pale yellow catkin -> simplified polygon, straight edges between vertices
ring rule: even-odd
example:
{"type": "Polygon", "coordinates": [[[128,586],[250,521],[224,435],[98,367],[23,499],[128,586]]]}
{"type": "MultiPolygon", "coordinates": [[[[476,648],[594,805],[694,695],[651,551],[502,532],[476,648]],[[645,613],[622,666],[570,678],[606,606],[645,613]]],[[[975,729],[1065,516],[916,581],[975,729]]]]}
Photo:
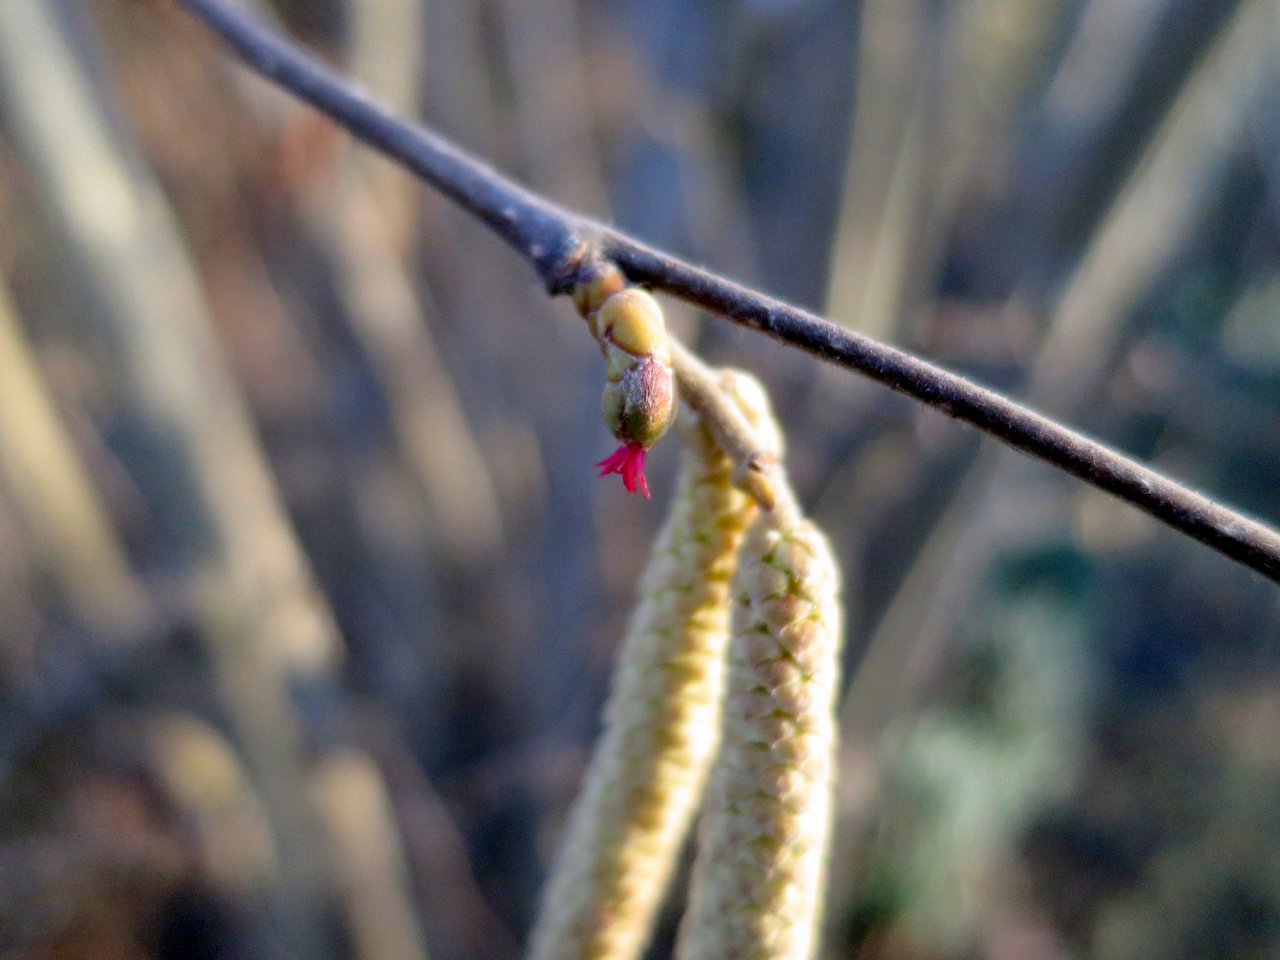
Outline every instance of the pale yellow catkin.
{"type": "MultiPolygon", "coordinates": [[[[641,585],[641,596],[621,648],[605,716],[605,727],[587,771],[583,790],[573,808],[532,937],[529,960],[634,960],[643,951],[683,839],[689,829],[718,740],[725,649],[729,633],[729,587],[743,535],[756,509],[730,482],[732,466],[702,427],[681,425],[686,447],[678,490],[641,585]]],[[[726,372],[722,381],[752,419],[768,418],[762,390],[746,375],[726,372]]]]}
{"type": "Polygon", "coordinates": [[[837,569],[830,546],[817,528],[790,509],[760,515],[746,536],[732,587],[732,626],[722,723],[723,739],[708,783],[687,912],[681,927],[676,954],[678,960],[806,960],[813,955],[820,923],[833,781],[835,729],[833,713],[841,632],[837,569]]]}

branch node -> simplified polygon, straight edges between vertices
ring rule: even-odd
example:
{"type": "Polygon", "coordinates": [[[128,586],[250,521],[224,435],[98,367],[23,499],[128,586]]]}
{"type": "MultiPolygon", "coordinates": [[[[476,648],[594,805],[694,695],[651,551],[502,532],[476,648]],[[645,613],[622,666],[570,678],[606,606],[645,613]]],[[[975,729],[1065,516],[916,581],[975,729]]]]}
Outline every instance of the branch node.
{"type": "Polygon", "coordinates": [[[556,296],[574,293],[580,283],[580,276],[585,266],[593,262],[592,245],[578,235],[576,231],[569,231],[561,238],[561,242],[549,248],[533,244],[529,250],[530,259],[549,296],[556,296]]]}

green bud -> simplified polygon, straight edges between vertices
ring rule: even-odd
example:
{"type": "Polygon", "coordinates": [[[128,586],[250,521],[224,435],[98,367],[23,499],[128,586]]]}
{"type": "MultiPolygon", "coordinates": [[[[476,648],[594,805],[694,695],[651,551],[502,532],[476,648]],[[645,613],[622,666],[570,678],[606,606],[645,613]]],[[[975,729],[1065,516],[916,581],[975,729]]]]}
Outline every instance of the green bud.
{"type": "Polygon", "coordinates": [[[677,407],[673,372],[671,367],[660,363],[650,356],[636,357],[622,372],[620,377],[606,384],[603,397],[603,411],[606,425],[621,443],[634,444],[647,449],[663,436],[674,421],[677,407]]]}
{"type": "Polygon", "coordinates": [[[621,472],[627,491],[641,490],[648,497],[648,488],[643,475],[644,454],[666,433],[676,417],[677,401],[672,355],[661,307],[650,293],[637,287],[626,287],[626,280],[616,266],[608,263],[594,263],[581,268],[573,294],[575,303],[599,343],[606,367],[606,382],[602,402],[605,423],[621,445],[616,453],[597,464],[603,476],[621,472]]]}

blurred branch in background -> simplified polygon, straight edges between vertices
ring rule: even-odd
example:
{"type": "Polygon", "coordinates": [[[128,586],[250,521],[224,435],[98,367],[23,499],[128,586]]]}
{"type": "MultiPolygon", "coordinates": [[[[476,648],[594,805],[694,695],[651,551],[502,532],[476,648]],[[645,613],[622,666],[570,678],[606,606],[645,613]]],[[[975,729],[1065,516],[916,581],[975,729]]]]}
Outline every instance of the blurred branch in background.
{"type": "Polygon", "coordinates": [[[176,713],[157,716],[149,722],[145,742],[148,759],[167,798],[186,820],[197,838],[197,854],[208,877],[217,889],[229,895],[252,898],[266,894],[280,879],[281,864],[277,859],[273,833],[257,793],[233,746],[216,730],[194,716],[176,713]]]}
{"type": "Polygon", "coordinates": [[[913,322],[937,285],[948,240],[963,202],[974,203],[973,192],[989,191],[1007,159],[1010,128],[1063,11],[1060,1],[972,0],[950,6],[875,1],[864,4],[859,55],[858,98],[840,214],[832,249],[827,311],[834,321],[891,343],[912,339],[902,325],[913,322]]]}
{"type": "Polygon", "coordinates": [[[334,850],[334,870],[345,901],[354,956],[367,960],[427,960],[414,905],[408,894],[409,876],[395,819],[379,770],[362,754],[354,749],[329,753],[318,766],[312,788],[314,800],[325,821],[334,850]]]}
{"type": "Polygon", "coordinates": [[[0,14],[6,101],[16,117],[18,134],[41,174],[48,204],[73,246],[100,323],[110,330],[119,402],[136,415],[140,441],[153,448],[157,466],[187,467],[187,473],[164,478],[165,492],[150,499],[183,558],[194,611],[227,707],[268,809],[282,862],[280,891],[286,936],[320,957],[327,956],[316,929],[327,880],[314,840],[313,820],[300,815],[305,791],[300,734],[288,694],[288,673],[312,674],[336,654],[333,629],[310,587],[290,532],[282,524],[268,478],[203,309],[194,274],[159,193],[121,154],[50,3],[6,4],[0,14]]]}
{"type": "Polygon", "coordinates": [[[32,540],[38,545],[44,566],[57,581],[81,621],[105,642],[126,643],[143,634],[154,616],[144,591],[133,575],[114,529],[86,475],[46,387],[34,355],[18,323],[4,278],[0,275],[0,470],[5,484],[20,507],[32,540]]]}
{"type": "MultiPolygon", "coordinates": [[[[1220,184],[1229,151],[1235,147],[1252,103],[1259,94],[1274,43],[1270,23],[1272,8],[1267,0],[1244,2],[1175,103],[1061,293],[1027,377],[1026,393],[1031,404],[1065,417],[1078,418],[1095,402],[1102,376],[1119,359],[1123,319],[1132,316],[1136,301],[1148,292],[1190,230],[1208,195],[1220,184]]],[[[1026,461],[989,448],[965,476],[955,498],[882,621],[854,678],[847,703],[845,732],[850,742],[874,743],[904,695],[899,682],[921,682],[931,672],[917,658],[937,653],[936,642],[957,610],[965,607],[985,570],[1007,519],[1006,504],[1031,482],[1026,461]],[[950,562],[957,555],[967,558],[963,565],[950,562]]]]}
{"type": "MultiPolygon", "coordinates": [[[[501,519],[488,467],[480,454],[427,323],[421,294],[410,280],[407,261],[412,235],[410,213],[415,209],[413,182],[401,169],[365,152],[347,149],[338,158],[337,186],[322,200],[317,233],[333,242],[339,286],[347,303],[352,326],[390,394],[391,415],[403,450],[421,479],[445,553],[469,560],[493,555],[501,547],[501,519]]],[[[375,96],[402,112],[412,112],[416,104],[422,41],[419,5],[413,0],[391,4],[366,0],[352,4],[352,74],[375,96]]]]}
{"type": "Polygon", "coordinates": [[[922,139],[937,111],[940,23],[927,3],[873,0],[863,5],[856,108],[839,219],[832,251],[826,313],[836,322],[861,330],[872,337],[893,342],[899,326],[907,281],[917,273],[908,266],[920,224],[926,149],[922,139]]]}
{"type": "MultiPolygon", "coordinates": [[[[296,542],[202,301],[199,285],[165,201],[140,164],[120,147],[124,134],[111,126],[50,2],[6,6],[0,12],[0,64],[21,143],[39,172],[50,212],[70,242],[98,322],[110,332],[116,401],[129,412],[143,459],[133,466],[139,476],[158,469],[148,500],[183,573],[183,589],[229,717],[267,811],[281,868],[270,895],[278,898],[283,942],[317,959],[336,953],[323,931],[332,891],[332,851],[315,841],[320,822],[310,808],[308,734],[292,700],[295,688],[332,700],[330,672],[339,653],[336,629],[296,542]]],[[[335,824],[334,840],[346,840],[344,824],[335,824]]],[[[363,917],[361,903],[351,903],[353,917],[363,917]]],[[[391,954],[361,953],[371,959],[391,954]]]]}

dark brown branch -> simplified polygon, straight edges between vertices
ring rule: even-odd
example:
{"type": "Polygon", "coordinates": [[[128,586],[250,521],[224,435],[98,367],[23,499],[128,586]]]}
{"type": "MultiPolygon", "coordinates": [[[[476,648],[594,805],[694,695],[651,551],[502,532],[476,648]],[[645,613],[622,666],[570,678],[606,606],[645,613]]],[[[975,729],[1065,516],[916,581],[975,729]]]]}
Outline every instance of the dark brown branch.
{"type": "Polygon", "coordinates": [[[490,226],[533,265],[550,294],[568,293],[580,265],[589,258],[602,257],[616,263],[631,279],[669,293],[840,366],[854,370],[934,407],[1128,502],[1273,581],[1280,582],[1280,534],[1088,438],[1002,396],[910,354],[882,344],[646,246],[621,233],[564,210],[521,187],[428,129],[398,119],[309,55],[222,0],[176,0],[220,34],[249,66],[315,107],[373,147],[395,159],[490,226]]]}

